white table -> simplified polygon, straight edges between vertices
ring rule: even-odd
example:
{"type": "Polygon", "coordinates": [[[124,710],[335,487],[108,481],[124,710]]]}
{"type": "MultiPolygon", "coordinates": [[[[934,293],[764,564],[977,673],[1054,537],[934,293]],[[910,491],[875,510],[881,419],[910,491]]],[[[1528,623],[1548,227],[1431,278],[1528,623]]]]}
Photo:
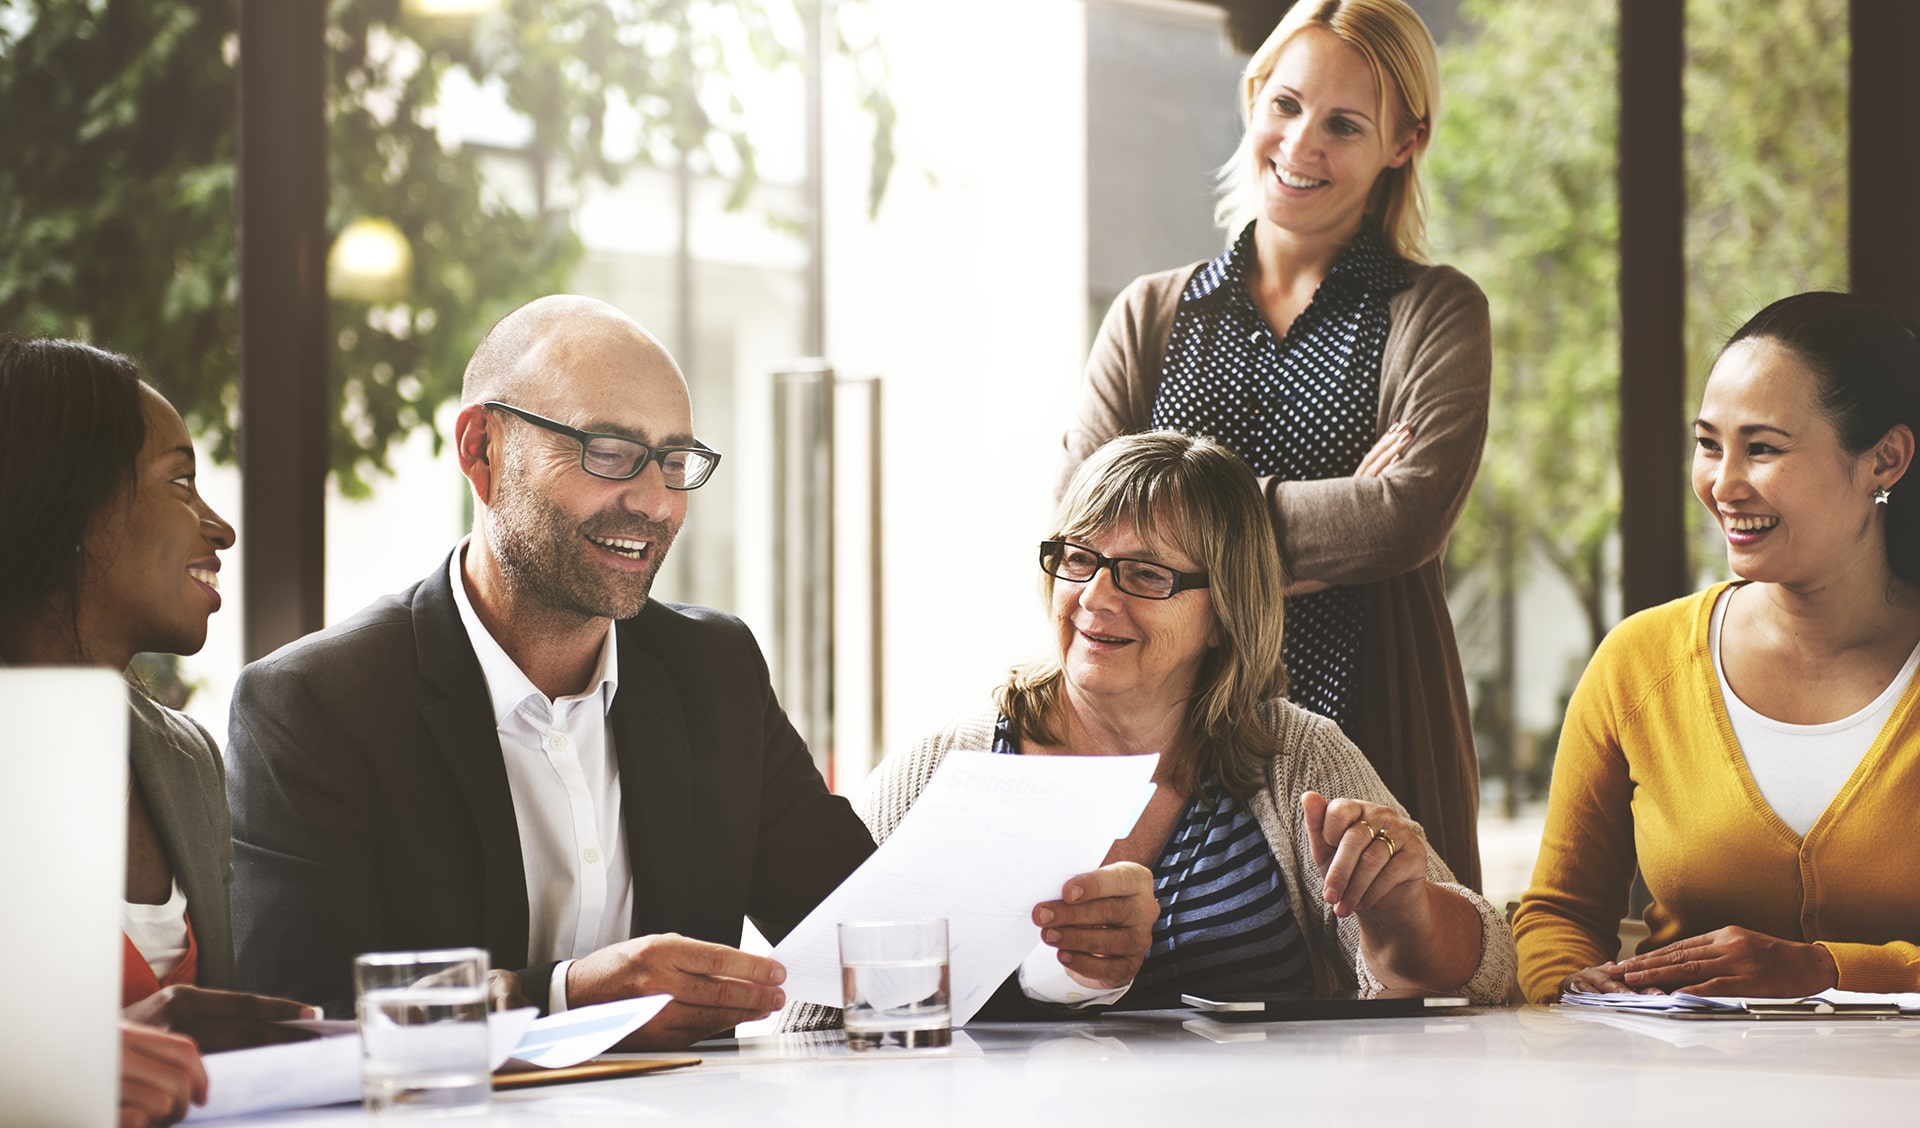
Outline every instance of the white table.
{"type": "Polygon", "coordinates": [[[1405,1128],[1410,1125],[1738,1125],[1920,1124],[1920,1020],[1768,1023],[1705,1023],[1583,1015],[1532,1007],[1413,1019],[1227,1025],[1179,1011],[1112,1016],[1082,1023],[975,1025],[947,1052],[851,1054],[834,1035],[788,1036],[702,1044],[702,1065],[673,1072],[499,1094],[486,1117],[443,1122],[374,1118],[351,1106],[222,1122],[290,1128],[307,1125],[483,1124],[530,1128],[585,1128],[603,1125],[883,1125],[904,1128],[1009,1128],[1016,1125],[1213,1127],[1279,1124],[1347,1128],[1405,1128]]]}

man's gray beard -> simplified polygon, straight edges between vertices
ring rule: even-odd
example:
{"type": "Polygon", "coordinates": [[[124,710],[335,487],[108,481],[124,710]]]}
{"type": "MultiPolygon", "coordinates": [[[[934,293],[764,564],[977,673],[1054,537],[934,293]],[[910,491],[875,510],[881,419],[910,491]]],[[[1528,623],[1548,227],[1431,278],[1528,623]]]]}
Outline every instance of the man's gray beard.
{"type": "Polygon", "coordinates": [[[651,586],[676,533],[672,526],[635,517],[594,518],[579,526],[525,485],[515,466],[509,473],[502,476],[485,527],[489,545],[510,588],[559,614],[587,618],[627,619],[639,613],[650,594],[651,586]],[[650,541],[648,571],[627,577],[592,567],[585,555],[592,550],[581,534],[597,525],[608,529],[595,535],[631,537],[650,541]]]}

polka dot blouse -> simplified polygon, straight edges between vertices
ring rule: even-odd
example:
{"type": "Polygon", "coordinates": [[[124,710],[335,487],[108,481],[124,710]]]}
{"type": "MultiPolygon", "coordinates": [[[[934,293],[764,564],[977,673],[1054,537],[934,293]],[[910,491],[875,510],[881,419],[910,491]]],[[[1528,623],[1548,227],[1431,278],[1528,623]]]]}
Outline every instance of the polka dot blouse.
{"type": "MultiPolygon", "coordinates": [[[[1254,225],[1250,223],[1231,249],[1197,272],[1184,291],[1169,337],[1162,379],[1152,413],[1152,425],[1208,435],[1237,452],[1257,474],[1294,481],[1351,476],[1375,441],[1380,378],[1391,296],[1411,285],[1400,259],[1366,228],[1343,251],[1310,302],[1283,337],[1276,337],[1250,298],[1246,273],[1255,265],[1254,225]]],[[[1355,663],[1365,619],[1360,588],[1335,587],[1325,592],[1288,598],[1284,648],[1293,702],[1346,726],[1356,706],[1355,663]]]]}

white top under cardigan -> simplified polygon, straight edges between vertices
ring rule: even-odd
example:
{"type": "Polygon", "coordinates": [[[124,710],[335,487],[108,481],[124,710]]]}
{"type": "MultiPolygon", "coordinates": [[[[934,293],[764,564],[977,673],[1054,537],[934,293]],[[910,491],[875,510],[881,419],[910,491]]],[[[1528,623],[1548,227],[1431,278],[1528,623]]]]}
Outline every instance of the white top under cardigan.
{"type": "Polygon", "coordinates": [[[1786,825],[1803,838],[1830,805],[1890,719],[1899,700],[1920,665],[1920,645],[1916,647],[1892,682],[1871,702],[1848,717],[1820,724],[1791,724],[1768,717],[1739,698],[1727,681],[1722,660],[1721,636],[1730,596],[1741,585],[1730,585],[1719,596],[1711,615],[1709,639],[1712,661],[1737,745],[1763,798],[1786,825]]]}

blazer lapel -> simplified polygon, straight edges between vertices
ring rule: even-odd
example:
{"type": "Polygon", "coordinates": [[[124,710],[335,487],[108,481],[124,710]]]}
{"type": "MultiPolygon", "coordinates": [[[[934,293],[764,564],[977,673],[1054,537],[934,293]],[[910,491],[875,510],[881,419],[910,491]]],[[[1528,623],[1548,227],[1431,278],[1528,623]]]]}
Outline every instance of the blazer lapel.
{"type": "Polygon", "coordinates": [[[530,917],[524,865],[510,788],[485,680],[453,599],[448,565],[444,565],[418,587],[412,606],[419,675],[445,695],[423,698],[422,718],[454,777],[480,836],[485,888],[484,924],[485,942],[497,966],[512,969],[527,965],[530,917]]]}
{"type": "MultiPolygon", "coordinates": [[[[132,723],[129,735],[129,762],[185,897],[201,960],[198,980],[201,986],[230,987],[234,980],[230,911],[229,868],[220,863],[230,856],[230,820],[225,809],[225,791],[211,763],[203,763],[175,741],[171,723],[156,704],[130,690],[132,723]]],[[[215,757],[219,752],[209,747],[207,754],[215,757]]]]}
{"type": "Polygon", "coordinates": [[[633,934],[637,936],[670,931],[672,923],[686,921],[692,786],[690,745],[681,701],[667,669],[644,645],[641,634],[646,615],[644,609],[641,616],[621,623],[619,687],[611,713],[634,890],[633,934]]]}

